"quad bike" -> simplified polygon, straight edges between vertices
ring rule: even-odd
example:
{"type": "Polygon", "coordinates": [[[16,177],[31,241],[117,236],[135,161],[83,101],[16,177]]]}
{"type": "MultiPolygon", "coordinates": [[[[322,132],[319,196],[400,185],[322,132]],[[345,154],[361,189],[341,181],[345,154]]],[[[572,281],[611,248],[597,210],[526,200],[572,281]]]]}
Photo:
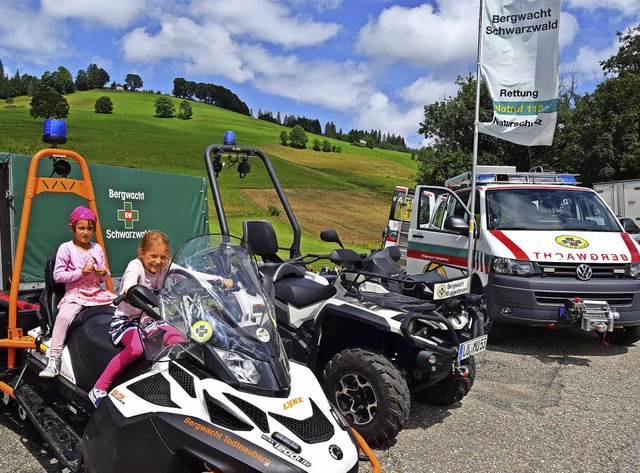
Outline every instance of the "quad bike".
{"type": "Polygon", "coordinates": [[[486,338],[483,333],[484,307],[482,299],[471,295],[453,297],[436,301],[433,294],[434,285],[445,288],[452,282],[441,280],[437,273],[408,278],[399,272],[394,247],[366,256],[343,248],[335,231],[325,230],[321,237],[342,247],[327,255],[299,255],[300,232],[295,216],[267,156],[258,149],[212,144],[204,154],[221,229],[224,234],[228,229],[217,181],[216,163],[226,155],[235,154],[237,163],[253,157],[262,158],[291,224],[294,236],[288,259],[278,257],[278,240],[271,224],[263,220],[247,220],[243,222],[243,241],[262,261],[259,266],[265,286],[273,296],[279,330],[289,357],[305,364],[313,370],[321,381],[327,395],[349,422],[370,444],[377,445],[396,437],[409,416],[411,394],[418,401],[441,405],[449,405],[464,398],[473,384],[476,370],[474,355],[486,349],[486,338]],[[325,258],[344,269],[333,282],[306,270],[305,265],[325,258]]]}
{"type": "MultiPolygon", "coordinates": [[[[95,409],[87,394],[118,349],[112,345],[107,329],[115,307],[101,306],[84,309],[68,329],[60,373],[54,380],[38,378],[47,361],[46,355],[60,289],[50,280],[51,264],[39,304],[23,300],[13,285],[8,304],[6,339],[0,339],[0,388],[4,405],[17,400],[19,416],[32,422],[63,465],[71,471],[104,472],[164,471],[169,472],[326,472],[357,472],[360,460],[368,459],[376,473],[381,468],[370,448],[330,404],[311,370],[297,363],[289,363],[275,327],[273,307],[260,282],[255,263],[244,247],[230,237],[206,235],[189,240],[179,247],[159,295],[142,286],[135,286],[114,301],[114,305],[124,300],[154,318],[174,326],[184,335],[185,341],[168,347],[162,344],[162,328],[145,340],[145,356],[132,363],[114,382],[108,394],[95,409]],[[205,275],[213,273],[234,278],[235,290],[229,291],[205,275]]],[[[24,235],[20,234],[14,274],[19,276],[24,235]]],[[[27,228],[30,202],[26,202],[20,229],[27,228]]]]}

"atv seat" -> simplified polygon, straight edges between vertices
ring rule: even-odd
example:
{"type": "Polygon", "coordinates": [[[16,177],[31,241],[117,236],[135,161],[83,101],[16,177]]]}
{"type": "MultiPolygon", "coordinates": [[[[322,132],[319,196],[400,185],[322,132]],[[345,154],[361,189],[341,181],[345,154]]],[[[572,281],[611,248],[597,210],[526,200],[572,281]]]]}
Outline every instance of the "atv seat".
{"type": "MultiPolygon", "coordinates": [[[[265,220],[244,220],[243,225],[243,240],[254,254],[262,258],[263,263],[259,268],[262,275],[266,280],[270,280],[270,284],[264,284],[267,286],[272,284],[276,299],[299,308],[308,306],[331,297],[337,292],[334,286],[319,283],[305,277],[305,271],[296,265],[284,261],[277,255],[278,247],[277,238],[271,223],[265,220]]],[[[289,325],[288,314],[277,309],[277,319],[279,323],[289,325]]]]}
{"type": "Polygon", "coordinates": [[[299,308],[308,306],[331,297],[336,294],[337,290],[333,285],[322,284],[311,279],[305,278],[305,272],[301,269],[289,263],[283,263],[274,273],[273,280],[276,298],[294,306],[299,308]]]}
{"type": "Polygon", "coordinates": [[[246,220],[242,222],[243,236],[243,240],[251,251],[257,256],[261,258],[264,263],[282,263],[285,261],[277,255],[279,247],[276,234],[270,222],[265,220],[246,220]]]}

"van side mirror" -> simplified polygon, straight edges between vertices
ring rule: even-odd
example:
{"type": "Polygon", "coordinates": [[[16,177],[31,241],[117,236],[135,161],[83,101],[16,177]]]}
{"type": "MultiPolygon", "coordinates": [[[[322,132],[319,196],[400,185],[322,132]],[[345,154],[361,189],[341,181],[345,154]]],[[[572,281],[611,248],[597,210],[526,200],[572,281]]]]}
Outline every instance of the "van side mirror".
{"type": "Polygon", "coordinates": [[[469,225],[463,217],[455,215],[449,215],[445,220],[444,225],[444,229],[462,235],[468,235],[469,231],[469,225]]]}
{"type": "Polygon", "coordinates": [[[633,233],[639,233],[640,229],[632,219],[628,217],[620,217],[619,220],[623,226],[624,230],[628,233],[632,234],[633,233]]]}

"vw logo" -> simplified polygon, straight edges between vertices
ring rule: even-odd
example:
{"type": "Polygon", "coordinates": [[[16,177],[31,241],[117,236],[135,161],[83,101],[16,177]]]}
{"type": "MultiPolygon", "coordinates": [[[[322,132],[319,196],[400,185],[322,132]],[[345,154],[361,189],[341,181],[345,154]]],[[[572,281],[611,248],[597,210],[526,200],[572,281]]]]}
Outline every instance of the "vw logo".
{"type": "Polygon", "coordinates": [[[592,270],[590,266],[586,264],[582,264],[577,267],[576,272],[578,279],[585,281],[590,279],[592,276],[592,270]]]}
{"type": "Polygon", "coordinates": [[[343,457],[343,453],[341,449],[336,445],[333,444],[329,446],[329,452],[332,457],[337,460],[341,460],[343,457]]]}

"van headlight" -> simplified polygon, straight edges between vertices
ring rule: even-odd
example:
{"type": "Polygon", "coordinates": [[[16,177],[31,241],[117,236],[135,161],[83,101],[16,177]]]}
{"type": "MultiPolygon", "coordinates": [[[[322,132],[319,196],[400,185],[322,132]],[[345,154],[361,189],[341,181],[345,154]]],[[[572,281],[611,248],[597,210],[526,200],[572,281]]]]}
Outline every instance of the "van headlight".
{"type": "Polygon", "coordinates": [[[529,261],[517,260],[508,258],[498,257],[493,260],[492,264],[492,268],[495,273],[499,274],[517,276],[528,277],[534,275],[534,269],[532,263],[529,261]]]}
{"type": "Polygon", "coordinates": [[[635,263],[630,263],[629,268],[630,273],[631,277],[635,278],[636,279],[640,279],[640,262],[633,262],[635,263]]]}

